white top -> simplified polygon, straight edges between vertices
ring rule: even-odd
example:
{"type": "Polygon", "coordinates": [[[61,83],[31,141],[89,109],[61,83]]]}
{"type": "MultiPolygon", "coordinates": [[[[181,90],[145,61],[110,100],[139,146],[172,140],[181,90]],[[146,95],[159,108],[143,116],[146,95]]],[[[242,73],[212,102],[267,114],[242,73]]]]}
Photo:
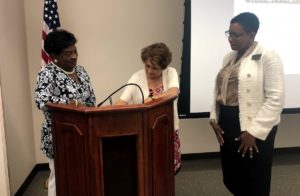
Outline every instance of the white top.
{"type": "MultiPolygon", "coordinates": [[[[253,136],[262,140],[265,140],[272,128],[280,122],[280,114],[281,114],[284,102],[284,81],[283,64],[280,58],[276,52],[268,49],[258,44],[251,54],[242,59],[239,71],[238,80],[239,82],[238,87],[239,117],[241,127],[241,131],[247,131],[253,136]]],[[[215,97],[210,115],[210,119],[214,119],[218,121],[219,106],[216,102],[216,97],[217,87],[214,92],[215,97]]],[[[236,58],[237,52],[233,51],[224,57],[223,66],[226,66],[231,59],[236,58]]]]}
{"type": "MultiPolygon", "coordinates": [[[[162,73],[163,86],[164,92],[173,87],[175,87],[179,89],[179,84],[177,70],[171,67],[167,67],[162,73]]],[[[120,98],[122,100],[128,103],[138,104],[142,103],[142,96],[140,91],[138,87],[134,86],[127,86],[123,92],[120,98]]],[[[144,96],[144,100],[145,99],[149,96],[149,89],[145,69],[142,69],[132,75],[128,82],[129,83],[133,83],[138,84],[141,88],[143,92],[144,96]]],[[[179,129],[179,123],[177,107],[177,99],[175,99],[174,102],[174,129],[177,130],[179,129]]]]}

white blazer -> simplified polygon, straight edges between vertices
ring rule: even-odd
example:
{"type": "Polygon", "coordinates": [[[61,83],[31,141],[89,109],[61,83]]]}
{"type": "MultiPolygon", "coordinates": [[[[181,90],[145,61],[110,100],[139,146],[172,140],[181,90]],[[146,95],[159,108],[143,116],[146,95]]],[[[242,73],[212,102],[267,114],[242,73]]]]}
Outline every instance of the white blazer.
{"type": "MultiPolygon", "coordinates": [[[[284,81],[283,64],[280,58],[276,52],[268,49],[259,44],[258,44],[251,54],[242,60],[239,70],[238,81],[238,93],[239,111],[240,109],[239,118],[241,127],[241,131],[247,131],[252,135],[258,139],[265,140],[272,128],[280,122],[280,115],[282,111],[284,100],[284,81]]],[[[215,85],[214,96],[214,101],[210,115],[210,119],[214,119],[218,121],[219,106],[216,102],[217,88],[215,85]]],[[[227,65],[229,61],[237,56],[237,51],[232,51],[224,57],[223,63],[223,67],[227,65]]]]}

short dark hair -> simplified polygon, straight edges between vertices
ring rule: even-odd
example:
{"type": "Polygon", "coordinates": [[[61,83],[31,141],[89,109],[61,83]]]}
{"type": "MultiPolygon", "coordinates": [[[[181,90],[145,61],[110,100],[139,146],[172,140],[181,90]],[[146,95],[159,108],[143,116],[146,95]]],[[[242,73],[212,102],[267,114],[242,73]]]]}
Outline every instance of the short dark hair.
{"type": "Polygon", "coordinates": [[[152,62],[156,63],[157,64],[163,69],[165,69],[170,63],[172,59],[172,54],[169,49],[165,43],[154,43],[142,49],[141,53],[141,57],[143,62],[147,61],[148,59],[152,62]]]}
{"type": "Polygon", "coordinates": [[[48,33],[44,42],[44,47],[45,51],[49,54],[59,54],[66,48],[75,44],[76,44],[77,40],[73,34],[63,29],[58,29],[56,30],[51,31],[53,32],[48,33]]]}
{"type": "Polygon", "coordinates": [[[237,23],[241,25],[243,27],[246,32],[253,32],[257,33],[257,32],[259,28],[259,21],[258,17],[254,14],[249,12],[245,12],[238,14],[238,15],[231,19],[230,23],[237,23]]]}

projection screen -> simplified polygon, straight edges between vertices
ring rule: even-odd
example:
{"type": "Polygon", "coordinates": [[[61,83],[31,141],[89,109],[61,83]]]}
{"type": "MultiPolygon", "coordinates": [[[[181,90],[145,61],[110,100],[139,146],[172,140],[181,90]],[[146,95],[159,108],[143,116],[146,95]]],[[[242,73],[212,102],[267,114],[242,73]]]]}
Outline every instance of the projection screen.
{"type": "Polygon", "coordinates": [[[255,13],[260,18],[260,28],[255,40],[269,47],[273,48],[278,52],[282,59],[284,64],[285,80],[285,88],[286,92],[284,113],[293,113],[300,112],[300,88],[296,87],[300,84],[300,68],[298,56],[300,52],[299,48],[300,44],[300,1],[292,0],[214,0],[207,1],[201,0],[186,0],[185,7],[183,50],[183,57],[181,70],[180,83],[181,93],[179,99],[179,114],[181,118],[207,117],[211,108],[214,84],[216,75],[221,67],[223,56],[231,50],[227,38],[224,33],[229,27],[230,19],[236,14],[247,11],[255,13]]]}

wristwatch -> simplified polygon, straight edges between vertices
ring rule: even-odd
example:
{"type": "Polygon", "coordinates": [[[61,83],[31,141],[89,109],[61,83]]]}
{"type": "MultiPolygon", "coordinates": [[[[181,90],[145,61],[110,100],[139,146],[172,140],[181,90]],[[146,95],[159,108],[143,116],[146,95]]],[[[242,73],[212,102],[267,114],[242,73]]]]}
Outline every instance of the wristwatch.
{"type": "Polygon", "coordinates": [[[152,94],[151,93],[148,97],[152,99],[150,100],[155,100],[156,99],[154,95],[152,94]]]}

